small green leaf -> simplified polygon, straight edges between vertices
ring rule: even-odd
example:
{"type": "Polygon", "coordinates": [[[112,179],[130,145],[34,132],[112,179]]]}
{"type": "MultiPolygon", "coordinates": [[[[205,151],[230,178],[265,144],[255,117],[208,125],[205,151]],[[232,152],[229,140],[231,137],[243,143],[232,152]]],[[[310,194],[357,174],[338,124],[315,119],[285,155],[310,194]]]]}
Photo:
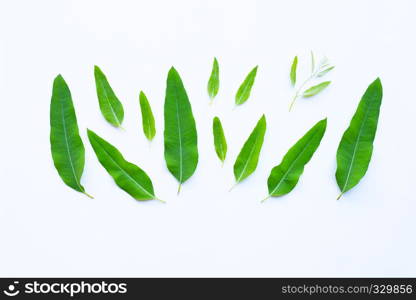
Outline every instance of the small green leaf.
{"type": "Polygon", "coordinates": [[[347,129],[344,133],[340,142],[337,152],[337,162],[336,179],[341,192],[339,199],[341,195],[357,185],[366,173],[370,162],[373,150],[373,143],[375,138],[382,99],[382,84],[378,77],[374,82],[370,84],[360,101],[357,109],[347,129]]]}
{"type": "Polygon", "coordinates": [[[213,128],[214,144],[217,155],[222,162],[225,160],[227,152],[227,145],[226,140],[221,122],[219,118],[218,117],[214,117],[213,122],[213,128]]]}
{"type": "Polygon", "coordinates": [[[302,96],[305,97],[311,97],[317,94],[326,88],[331,82],[330,81],[326,81],[311,87],[304,91],[302,96]]]}
{"type": "Polygon", "coordinates": [[[88,129],[87,131],[89,140],[93,148],[100,163],[112,177],[117,185],[126,192],[131,195],[134,199],[142,201],[156,199],[154,192],[152,181],[142,169],[135,165],[125,160],[119,150],[96,134],[92,131],[88,129]]]}
{"type": "Polygon", "coordinates": [[[304,170],[304,166],[308,163],[317,149],[324,135],[326,129],[327,121],[326,119],[320,121],[316,124],[293,146],[288,151],[280,164],[272,169],[268,179],[268,184],[269,196],[265,200],[271,196],[275,197],[284,195],[293,190],[304,170]]]}
{"type": "Polygon", "coordinates": [[[214,60],[212,70],[208,83],[208,88],[207,86],[209,96],[212,100],[217,94],[219,89],[219,65],[217,60],[214,56],[214,60]]]}
{"type": "Polygon", "coordinates": [[[156,133],[155,124],[155,120],[152,111],[151,107],[146,96],[143,91],[141,91],[139,96],[139,100],[141,109],[142,121],[143,131],[148,140],[151,141],[154,137],[156,133]]]}
{"type": "Polygon", "coordinates": [[[94,66],[94,72],[96,87],[97,94],[99,102],[100,109],[105,119],[111,124],[116,127],[120,127],[123,121],[124,115],[124,110],[122,104],[116,96],[107,79],[105,75],[98,66],[94,66]]]}
{"type": "Polygon", "coordinates": [[[292,66],[291,67],[290,76],[291,84],[294,86],[296,83],[296,76],[297,68],[298,58],[296,55],[293,60],[292,66]]]}
{"type": "Polygon", "coordinates": [[[164,118],[165,122],[164,129],[164,153],[167,166],[172,175],[179,181],[178,194],[182,183],[183,183],[192,176],[196,169],[198,162],[197,131],[194,117],[192,112],[192,108],[182,81],[178,72],[172,67],[168,74],[165,100],[164,107],[164,118]]]}
{"type": "Polygon", "coordinates": [[[235,162],[234,167],[234,174],[236,183],[240,182],[246,178],[255,171],[257,166],[260,153],[263,143],[266,130],[266,120],[264,114],[260,119],[247,140],[243,146],[235,162]]]}
{"type": "Polygon", "coordinates": [[[317,74],[317,77],[321,77],[328,73],[329,72],[333,69],[334,69],[334,66],[330,66],[332,67],[329,67],[325,69],[317,74]]]}
{"type": "Polygon", "coordinates": [[[235,97],[235,103],[236,105],[240,105],[247,101],[250,96],[251,90],[254,83],[258,67],[259,66],[257,66],[252,69],[243,82],[240,86],[235,97]]]}
{"type": "Polygon", "coordinates": [[[80,182],[84,168],[85,158],[85,149],[79,133],[75,111],[72,100],[70,90],[62,76],[58,75],[54,80],[50,108],[50,136],[51,152],[55,167],[64,183],[76,191],[83,193],[92,198],[91,196],[86,193],[84,188],[80,182]]]}

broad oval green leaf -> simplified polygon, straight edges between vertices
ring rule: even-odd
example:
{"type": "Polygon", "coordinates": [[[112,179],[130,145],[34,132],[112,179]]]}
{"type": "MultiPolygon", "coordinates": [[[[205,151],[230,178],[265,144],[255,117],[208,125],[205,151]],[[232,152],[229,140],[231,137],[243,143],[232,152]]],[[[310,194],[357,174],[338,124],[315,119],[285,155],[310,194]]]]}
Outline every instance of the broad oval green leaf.
{"type": "Polygon", "coordinates": [[[214,56],[213,66],[212,67],[212,71],[208,82],[208,86],[207,88],[209,96],[211,99],[211,100],[217,95],[219,88],[219,65],[217,60],[214,56]]]}
{"type": "Polygon", "coordinates": [[[164,154],[167,167],[172,174],[179,182],[178,194],[182,184],[193,175],[197,166],[198,162],[197,133],[196,126],[192,111],[191,105],[179,74],[173,66],[168,73],[164,110],[164,154]]]}
{"type": "Polygon", "coordinates": [[[298,58],[299,57],[295,56],[292,63],[291,67],[290,76],[291,84],[294,86],[296,83],[297,67],[298,62],[298,58]]]}
{"type": "Polygon", "coordinates": [[[236,183],[240,182],[246,178],[255,171],[257,166],[260,153],[263,143],[266,130],[266,119],[264,114],[260,119],[247,140],[243,146],[235,162],[234,167],[234,174],[236,183]]]}
{"type": "Polygon", "coordinates": [[[50,134],[51,152],[55,167],[65,184],[77,191],[83,193],[92,198],[91,196],[86,193],[84,188],[80,182],[84,168],[85,158],[85,149],[79,133],[75,111],[72,100],[70,90],[62,76],[58,74],[53,83],[53,88],[50,109],[50,134]]]}
{"type": "Polygon", "coordinates": [[[99,102],[100,109],[105,119],[111,124],[116,127],[121,127],[124,117],[124,110],[122,104],[119,100],[115,94],[108,81],[105,75],[98,66],[94,66],[94,72],[97,95],[99,102]]]}
{"type": "Polygon", "coordinates": [[[374,82],[370,84],[363,96],[353,117],[348,128],[344,133],[340,142],[337,152],[337,162],[336,179],[341,192],[340,196],[358,184],[367,171],[371,159],[373,148],[373,143],[376,133],[380,108],[382,101],[382,84],[378,77],[374,82]]]}
{"type": "Polygon", "coordinates": [[[227,145],[226,140],[221,122],[219,118],[218,117],[214,117],[213,122],[213,130],[214,142],[215,150],[219,159],[223,162],[225,160],[227,152],[227,145]]]}
{"type": "Polygon", "coordinates": [[[319,93],[325,89],[331,82],[330,81],[326,81],[324,82],[323,82],[311,87],[304,91],[302,96],[305,97],[311,97],[319,93]]]}
{"type": "Polygon", "coordinates": [[[151,141],[154,137],[156,133],[155,125],[155,121],[153,113],[151,107],[147,98],[143,91],[141,91],[139,95],[140,109],[141,107],[142,123],[143,131],[148,140],[151,141]]]}
{"type": "Polygon", "coordinates": [[[284,157],[280,164],[272,169],[267,182],[268,185],[269,195],[265,200],[272,196],[275,197],[284,195],[292,191],[297,184],[299,179],[303,172],[305,166],[310,160],[320,144],[326,130],[327,120],[323,119],[316,124],[293,146],[289,150],[284,157]]]}
{"type": "Polygon", "coordinates": [[[240,86],[235,97],[235,103],[236,105],[240,105],[247,101],[250,95],[253,85],[255,81],[258,66],[257,66],[252,69],[243,82],[240,86]]]}
{"type": "Polygon", "coordinates": [[[137,166],[125,160],[119,150],[92,131],[88,129],[87,131],[89,140],[93,148],[100,163],[112,177],[117,185],[135,199],[141,201],[157,199],[154,193],[153,185],[151,180],[143,170],[137,166]]]}

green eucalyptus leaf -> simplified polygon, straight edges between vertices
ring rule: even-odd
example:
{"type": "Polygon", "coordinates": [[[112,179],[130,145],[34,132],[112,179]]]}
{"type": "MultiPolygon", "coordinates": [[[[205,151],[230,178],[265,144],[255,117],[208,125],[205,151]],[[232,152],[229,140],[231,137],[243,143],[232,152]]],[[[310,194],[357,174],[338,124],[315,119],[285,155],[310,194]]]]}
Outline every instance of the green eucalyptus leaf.
{"type": "Polygon", "coordinates": [[[213,122],[213,130],[214,142],[215,150],[219,159],[223,162],[225,160],[227,152],[227,145],[226,140],[221,122],[219,118],[218,117],[214,117],[213,122]]]}
{"type": "Polygon", "coordinates": [[[164,154],[167,167],[172,174],[179,182],[178,194],[182,184],[193,175],[197,166],[198,162],[197,133],[196,126],[192,111],[191,105],[179,74],[172,66],[168,74],[164,109],[164,118],[165,122],[164,133],[164,154]]]}
{"type": "Polygon", "coordinates": [[[291,147],[284,157],[280,164],[272,169],[267,182],[268,185],[269,195],[265,200],[271,196],[275,197],[284,195],[292,191],[297,184],[299,179],[303,172],[305,166],[310,160],[320,144],[326,130],[327,120],[325,119],[315,124],[295,145],[291,147]]]}
{"type": "Polygon", "coordinates": [[[235,162],[234,167],[234,174],[236,183],[240,182],[246,178],[255,171],[257,166],[260,153],[263,143],[266,130],[266,120],[264,114],[260,119],[247,140],[243,146],[235,162]]]}
{"type": "Polygon", "coordinates": [[[103,166],[114,180],[117,185],[135,199],[141,201],[157,199],[154,193],[153,185],[151,180],[143,170],[137,166],[125,160],[119,150],[96,134],[92,131],[88,129],[88,137],[91,144],[101,165],[103,166]]]}
{"type": "Polygon", "coordinates": [[[140,106],[141,110],[142,120],[143,131],[148,140],[151,141],[154,137],[156,133],[155,125],[155,121],[151,107],[147,98],[143,91],[141,91],[139,97],[140,106]]]}
{"type": "Polygon", "coordinates": [[[97,95],[99,102],[100,109],[105,119],[111,124],[116,127],[120,127],[123,121],[124,115],[124,111],[123,107],[121,103],[115,94],[108,81],[105,75],[98,66],[94,66],[94,72],[97,95]]]}
{"type": "Polygon", "coordinates": [[[212,100],[217,94],[219,89],[219,65],[217,59],[214,57],[213,65],[211,74],[209,79],[207,88],[209,96],[212,100]]]}
{"type": "Polygon", "coordinates": [[[297,70],[298,58],[296,55],[293,60],[291,68],[290,75],[291,84],[294,86],[296,83],[296,76],[297,70]]]}
{"type": "Polygon", "coordinates": [[[251,91],[256,77],[258,66],[257,66],[252,69],[243,82],[240,86],[235,97],[235,103],[236,105],[240,105],[247,101],[250,96],[251,91]]]}
{"type": "Polygon", "coordinates": [[[340,196],[358,184],[365,174],[368,168],[371,158],[373,150],[373,143],[376,133],[380,108],[382,101],[382,84],[378,77],[374,82],[370,84],[363,96],[353,117],[348,128],[344,133],[340,142],[337,152],[337,162],[336,179],[341,192],[340,196]]]}
{"type": "Polygon", "coordinates": [[[325,81],[309,88],[303,92],[302,96],[305,97],[311,97],[319,93],[325,89],[331,82],[329,81],[325,81]]]}
{"type": "Polygon", "coordinates": [[[317,77],[321,77],[325,75],[333,69],[334,69],[334,66],[330,66],[332,67],[329,67],[325,69],[317,74],[317,77]]]}
{"type": "Polygon", "coordinates": [[[61,75],[58,75],[53,82],[53,88],[50,109],[50,136],[51,152],[55,167],[64,183],[73,189],[93,198],[86,193],[84,188],[80,182],[84,168],[85,158],[85,149],[79,133],[75,111],[70,91],[65,81],[61,75]]]}

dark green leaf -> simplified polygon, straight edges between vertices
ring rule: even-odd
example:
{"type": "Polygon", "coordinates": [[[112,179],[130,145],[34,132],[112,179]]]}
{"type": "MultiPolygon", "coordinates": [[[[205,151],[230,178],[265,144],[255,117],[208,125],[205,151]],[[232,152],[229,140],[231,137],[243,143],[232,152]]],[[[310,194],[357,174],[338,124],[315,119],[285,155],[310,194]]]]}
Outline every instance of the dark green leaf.
{"type": "Polygon", "coordinates": [[[145,94],[141,91],[139,96],[139,100],[141,109],[142,121],[143,131],[147,139],[151,141],[154,137],[156,133],[154,116],[153,115],[151,107],[145,94]]]}
{"type": "Polygon", "coordinates": [[[272,196],[281,196],[286,194],[293,190],[304,170],[304,166],[308,163],[317,149],[324,135],[326,129],[327,121],[326,119],[320,121],[315,125],[293,146],[288,151],[280,164],[272,169],[268,179],[268,185],[269,195],[266,199],[272,196]]]}
{"type": "Polygon", "coordinates": [[[166,163],[169,170],[172,174],[179,182],[178,193],[180,190],[181,184],[191,177],[195,171],[198,163],[197,132],[195,122],[192,111],[191,105],[181,79],[177,71],[172,67],[168,73],[166,93],[164,108],[164,118],[165,122],[164,135],[164,149],[166,163]]]}
{"type": "Polygon", "coordinates": [[[88,137],[91,144],[101,165],[103,166],[112,177],[117,185],[126,192],[131,195],[134,199],[142,201],[156,199],[154,192],[152,181],[144,171],[137,166],[125,160],[121,153],[112,145],[100,137],[92,131],[88,129],[88,137]]]}
{"type": "Polygon", "coordinates": [[[70,91],[65,81],[60,74],[54,79],[50,110],[50,125],[51,129],[50,134],[51,151],[54,164],[62,180],[70,187],[89,196],[80,182],[84,167],[85,157],[85,149],[79,134],[76,116],[70,91]]]}
{"type": "Polygon", "coordinates": [[[358,184],[367,171],[371,159],[373,148],[373,142],[375,138],[382,99],[382,87],[380,79],[378,77],[367,89],[361,100],[348,128],[344,133],[340,142],[337,152],[337,162],[336,179],[341,192],[340,196],[358,184]]]}
{"type": "Polygon", "coordinates": [[[236,105],[240,105],[247,101],[250,95],[253,84],[254,84],[258,66],[255,66],[250,72],[247,76],[244,81],[239,88],[236,95],[235,99],[235,103],[236,105]]]}
{"type": "Polygon", "coordinates": [[[213,122],[213,130],[214,142],[215,148],[217,155],[222,162],[225,160],[227,151],[227,145],[222,125],[219,118],[218,117],[214,117],[213,122]]]}
{"type": "Polygon", "coordinates": [[[111,124],[117,127],[121,127],[122,121],[123,123],[124,113],[123,106],[113,91],[105,75],[98,66],[94,66],[94,72],[96,87],[97,94],[99,102],[100,109],[105,119],[111,124]]]}

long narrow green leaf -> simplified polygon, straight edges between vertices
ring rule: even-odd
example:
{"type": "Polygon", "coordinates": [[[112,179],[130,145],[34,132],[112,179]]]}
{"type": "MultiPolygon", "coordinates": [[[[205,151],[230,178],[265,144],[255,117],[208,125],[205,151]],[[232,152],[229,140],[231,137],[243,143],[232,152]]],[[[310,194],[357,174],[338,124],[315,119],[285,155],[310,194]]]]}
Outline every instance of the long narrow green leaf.
{"type": "Polygon", "coordinates": [[[296,83],[297,67],[298,62],[298,58],[299,57],[295,56],[292,63],[291,67],[290,76],[291,84],[294,86],[296,83]]]}
{"type": "Polygon", "coordinates": [[[124,110],[122,104],[116,96],[107,79],[105,75],[98,66],[94,66],[94,72],[97,95],[99,102],[100,109],[105,119],[111,124],[116,127],[120,127],[123,121],[124,115],[124,110]]]}
{"type": "Polygon", "coordinates": [[[333,69],[336,67],[332,66],[329,66],[331,67],[328,67],[325,69],[321,71],[317,74],[317,77],[321,77],[325,75],[333,69]]]}
{"type": "Polygon", "coordinates": [[[192,111],[191,105],[181,79],[177,71],[172,67],[168,73],[165,102],[164,107],[164,118],[165,122],[164,133],[164,153],[167,166],[172,174],[179,182],[178,194],[182,184],[194,174],[198,161],[197,134],[195,122],[192,111]]]}
{"type": "Polygon", "coordinates": [[[213,65],[211,74],[208,82],[208,86],[207,88],[209,96],[212,100],[217,94],[219,89],[219,65],[217,59],[214,57],[213,65]]]}
{"type": "Polygon", "coordinates": [[[141,109],[142,121],[143,131],[148,140],[151,141],[154,137],[156,133],[155,125],[155,121],[151,107],[147,98],[143,91],[141,91],[139,96],[139,100],[141,109]]]}
{"type": "Polygon", "coordinates": [[[100,163],[112,177],[117,185],[135,199],[141,201],[157,199],[154,193],[153,185],[151,180],[143,170],[137,166],[125,160],[119,150],[90,130],[87,131],[89,140],[93,148],[100,163]]]}
{"type": "Polygon", "coordinates": [[[219,118],[218,117],[214,117],[213,122],[213,132],[215,149],[218,157],[223,163],[225,159],[227,152],[227,145],[226,140],[221,122],[219,118]]]}
{"type": "Polygon", "coordinates": [[[320,121],[316,124],[293,146],[288,151],[280,164],[272,169],[268,179],[268,185],[269,195],[265,200],[271,196],[275,197],[284,195],[292,191],[297,184],[299,179],[303,172],[305,166],[310,160],[320,144],[326,130],[327,120],[325,119],[320,121]]]}
{"type": "Polygon", "coordinates": [[[235,97],[235,103],[236,105],[240,105],[247,101],[250,95],[255,79],[257,72],[258,66],[257,66],[252,69],[243,82],[240,86],[235,97]]]}
{"type": "Polygon", "coordinates": [[[302,96],[305,97],[311,97],[319,93],[325,89],[331,82],[330,81],[326,81],[316,85],[309,88],[305,91],[304,91],[302,96]]]}
{"type": "Polygon", "coordinates": [[[240,182],[246,178],[255,171],[257,166],[260,153],[263,143],[265,133],[266,129],[266,120],[264,114],[260,119],[242,148],[235,162],[234,167],[234,174],[236,183],[240,182]]]}
{"type": "Polygon", "coordinates": [[[341,192],[340,196],[358,184],[367,171],[371,159],[373,148],[373,143],[376,133],[380,108],[382,101],[382,84],[378,77],[374,82],[370,84],[360,101],[357,109],[347,129],[344,133],[340,142],[337,152],[337,162],[336,179],[341,192]]]}
{"type": "Polygon", "coordinates": [[[91,196],[86,193],[84,188],[80,182],[84,168],[85,158],[85,149],[79,133],[75,111],[70,91],[65,81],[60,74],[54,79],[50,110],[50,134],[51,152],[55,167],[65,184],[77,191],[83,193],[92,198],[91,196]]]}

